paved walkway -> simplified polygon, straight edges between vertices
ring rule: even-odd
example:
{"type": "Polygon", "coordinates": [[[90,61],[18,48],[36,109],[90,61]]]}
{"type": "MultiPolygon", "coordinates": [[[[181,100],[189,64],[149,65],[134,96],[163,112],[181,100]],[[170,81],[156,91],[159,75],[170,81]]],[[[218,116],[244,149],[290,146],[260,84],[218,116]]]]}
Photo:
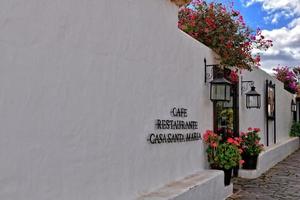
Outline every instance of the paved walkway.
{"type": "Polygon", "coordinates": [[[234,194],[226,200],[253,200],[257,199],[264,200],[300,200],[300,149],[272,168],[260,177],[256,179],[246,179],[236,178],[233,180],[234,186],[234,194]]]}

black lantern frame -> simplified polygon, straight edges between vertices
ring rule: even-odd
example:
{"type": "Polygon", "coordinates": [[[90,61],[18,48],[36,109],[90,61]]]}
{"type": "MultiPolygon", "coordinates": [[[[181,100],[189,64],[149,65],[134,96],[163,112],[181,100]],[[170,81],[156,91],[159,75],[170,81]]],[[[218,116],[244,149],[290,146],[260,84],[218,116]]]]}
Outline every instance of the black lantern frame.
{"type": "Polygon", "coordinates": [[[244,82],[243,77],[241,77],[241,94],[242,94],[246,91],[247,91],[250,86],[251,90],[246,93],[246,108],[248,109],[255,108],[260,109],[261,105],[261,95],[257,92],[256,91],[254,85],[254,81],[245,81],[244,82]]]}
{"type": "Polygon", "coordinates": [[[214,67],[218,67],[220,66],[216,64],[208,65],[207,66],[206,59],[204,58],[205,69],[204,80],[206,84],[207,80],[213,78],[212,82],[211,80],[210,83],[210,100],[213,101],[230,101],[231,97],[231,82],[225,79],[224,77],[224,73],[223,72],[223,77],[218,78],[214,78],[213,74],[213,69],[214,67]],[[211,69],[208,73],[207,69],[209,66],[211,69]]]}
{"type": "Polygon", "coordinates": [[[261,95],[256,91],[254,86],[252,86],[250,92],[249,90],[246,94],[246,108],[248,109],[255,108],[260,109],[261,105],[261,95]]]}
{"type": "Polygon", "coordinates": [[[297,106],[295,102],[294,101],[293,99],[291,102],[291,112],[296,112],[297,110],[297,106]]]}
{"type": "Polygon", "coordinates": [[[222,77],[223,78],[219,78],[213,79],[210,83],[210,100],[213,101],[230,101],[231,97],[231,82],[222,77]]]}

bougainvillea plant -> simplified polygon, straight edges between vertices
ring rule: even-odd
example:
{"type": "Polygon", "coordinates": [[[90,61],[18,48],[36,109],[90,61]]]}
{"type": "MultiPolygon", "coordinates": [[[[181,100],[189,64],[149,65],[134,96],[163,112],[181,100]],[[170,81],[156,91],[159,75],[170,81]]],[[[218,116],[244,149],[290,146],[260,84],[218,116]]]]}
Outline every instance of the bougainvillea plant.
{"type": "Polygon", "coordinates": [[[284,83],[284,88],[289,91],[289,92],[294,93],[298,92],[297,82],[297,78],[295,72],[290,68],[286,66],[282,67],[278,66],[280,67],[273,68],[274,73],[276,78],[280,81],[284,83]]]}
{"type": "Polygon", "coordinates": [[[229,77],[231,78],[229,78],[232,83],[235,84],[239,82],[239,80],[238,69],[234,70],[231,70],[229,77]]]}
{"type": "Polygon", "coordinates": [[[193,0],[190,5],[183,7],[179,12],[179,16],[178,27],[185,32],[197,40],[211,48],[220,56],[220,64],[226,66],[250,70],[254,67],[260,66],[260,54],[253,55],[251,51],[255,49],[262,50],[266,50],[272,45],[272,41],[265,38],[259,28],[256,32],[251,30],[246,25],[242,15],[231,7],[229,8],[219,3],[212,2],[208,3],[202,0],[193,0]]]}

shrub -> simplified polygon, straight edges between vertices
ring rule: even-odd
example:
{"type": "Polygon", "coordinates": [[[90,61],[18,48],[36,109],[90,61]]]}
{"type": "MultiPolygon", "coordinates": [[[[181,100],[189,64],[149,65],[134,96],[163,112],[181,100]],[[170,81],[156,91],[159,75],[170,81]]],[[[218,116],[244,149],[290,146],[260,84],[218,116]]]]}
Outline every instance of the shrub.
{"type": "Polygon", "coordinates": [[[300,123],[298,122],[293,122],[290,132],[290,136],[295,137],[299,137],[300,135],[300,123]]]}
{"type": "Polygon", "coordinates": [[[220,168],[223,169],[230,169],[235,167],[238,166],[242,158],[239,150],[238,147],[232,144],[225,142],[227,143],[220,144],[216,150],[215,164],[220,168]]]}

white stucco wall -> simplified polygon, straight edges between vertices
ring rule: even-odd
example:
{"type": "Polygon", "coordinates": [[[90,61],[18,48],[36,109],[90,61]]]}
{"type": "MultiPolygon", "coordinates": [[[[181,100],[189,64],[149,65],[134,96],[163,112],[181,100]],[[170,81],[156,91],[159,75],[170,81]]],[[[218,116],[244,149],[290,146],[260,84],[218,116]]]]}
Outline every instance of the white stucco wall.
{"type": "Polygon", "coordinates": [[[203,83],[204,71],[203,60],[205,56],[209,63],[213,63],[211,51],[177,29],[177,7],[166,0],[129,0],[117,1],[105,0],[95,1],[61,0],[42,1],[38,0],[6,0],[0,2],[0,142],[0,199],[22,200],[26,199],[35,200],[55,199],[60,200],[131,199],[144,192],[155,189],[172,180],[178,179],[204,168],[206,158],[204,152],[202,142],[195,142],[176,144],[150,145],[146,140],[148,134],[154,131],[154,120],[160,118],[170,118],[169,113],[173,106],[188,108],[188,120],[195,120],[199,122],[199,132],[212,127],[212,104],[209,100],[209,87],[203,83]]]}
{"type": "MultiPolygon", "coordinates": [[[[173,106],[188,108],[188,120],[195,120],[199,122],[198,132],[213,128],[212,104],[209,99],[209,85],[204,83],[204,56],[209,64],[214,64],[212,51],[176,28],[178,7],[166,0],[129,0],[117,1],[105,0],[95,1],[61,0],[42,1],[38,0],[6,0],[0,2],[0,161],[0,199],[10,200],[44,200],[48,199],[97,200],[133,199],[141,194],[158,188],[171,181],[182,178],[206,167],[205,151],[201,141],[187,143],[151,145],[146,140],[149,133],[154,132],[154,119],[170,118],[170,110],[173,106]]],[[[242,100],[240,105],[241,129],[251,126],[264,127],[263,110],[246,110],[242,100]]],[[[282,107],[277,109],[278,126],[278,137],[284,140],[289,121],[289,109],[282,107]],[[280,125],[280,120],[287,124],[280,125]]],[[[256,84],[261,83],[260,91],[263,96],[265,74],[257,73],[256,84]]],[[[279,106],[291,95],[279,91],[277,86],[276,93],[285,95],[277,97],[279,106]]],[[[250,79],[252,75],[248,74],[244,79],[250,79]]]]}
{"type": "MultiPolygon", "coordinates": [[[[291,110],[291,101],[293,98],[293,94],[290,93],[283,88],[283,83],[282,83],[259,68],[250,72],[243,71],[242,75],[244,81],[254,81],[255,83],[256,91],[261,94],[261,109],[246,109],[246,100],[245,91],[240,97],[240,113],[239,111],[240,119],[240,131],[246,131],[248,127],[257,127],[262,129],[261,134],[262,142],[266,145],[266,119],[265,102],[266,80],[271,80],[276,86],[276,136],[277,142],[283,141],[289,138],[289,133],[293,118],[291,110]]],[[[271,146],[274,142],[274,121],[269,121],[269,143],[271,146]]]]}

